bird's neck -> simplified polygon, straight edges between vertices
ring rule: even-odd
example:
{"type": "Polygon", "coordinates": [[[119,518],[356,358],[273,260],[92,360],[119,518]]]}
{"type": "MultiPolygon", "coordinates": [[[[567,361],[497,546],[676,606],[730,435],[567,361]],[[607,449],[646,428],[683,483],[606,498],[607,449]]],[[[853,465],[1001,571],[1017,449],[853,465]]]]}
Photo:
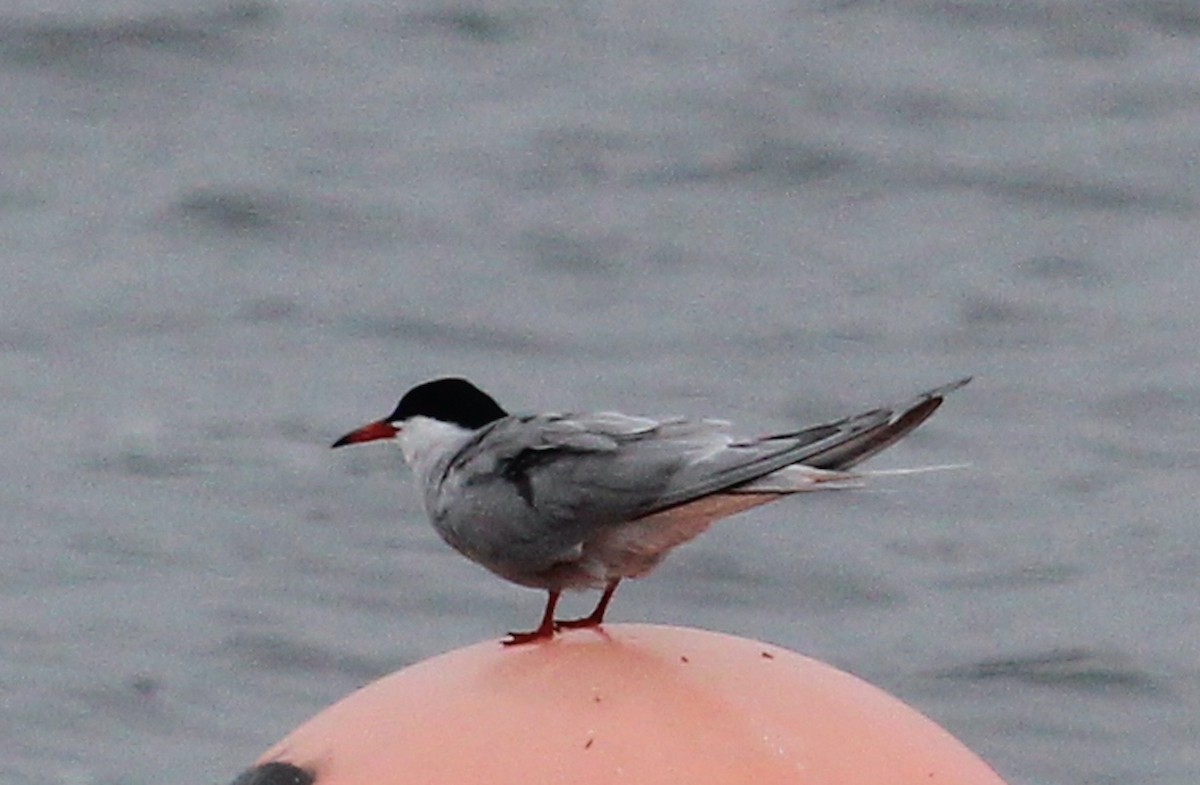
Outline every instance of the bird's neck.
{"type": "Polygon", "coordinates": [[[417,416],[406,420],[396,437],[406,462],[416,475],[421,478],[427,477],[440,463],[456,453],[471,436],[474,432],[459,425],[421,416],[417,416]]]}

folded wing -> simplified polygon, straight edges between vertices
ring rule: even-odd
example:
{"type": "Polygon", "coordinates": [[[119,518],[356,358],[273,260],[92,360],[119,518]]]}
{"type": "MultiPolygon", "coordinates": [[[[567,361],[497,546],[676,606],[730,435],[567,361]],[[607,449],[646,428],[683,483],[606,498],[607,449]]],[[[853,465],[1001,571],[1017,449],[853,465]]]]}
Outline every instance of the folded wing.
{"type": "MultiPolygon", "coordinates": [[[[570,563],[605,565],[607,577],[639,574],[653,567],[670,548],[695,536],[715,520],[788,494],[847,478],[842,471],[896,442],[931,415],[946,394],[966,383],[965,379],[927,392],[900,406],[879,408],[848,418],[755,440],[732,437],[726,423],[704,420],[654,420],[609,413],[507,417],[485,427],[449,462],[442,482],[459,484],[466,493],[440,488],[460,504],[444,506],[430,498],[431,517],[451,544],[494,570],[517,581],[570,563]]],[[[604,578],[597,566],[591,575],[604,578]]]]}

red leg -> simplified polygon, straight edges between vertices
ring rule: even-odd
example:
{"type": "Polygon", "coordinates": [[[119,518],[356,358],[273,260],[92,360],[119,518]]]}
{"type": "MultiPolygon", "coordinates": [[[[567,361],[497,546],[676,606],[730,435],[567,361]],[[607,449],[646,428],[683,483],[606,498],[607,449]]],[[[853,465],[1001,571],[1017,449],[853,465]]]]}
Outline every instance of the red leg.
{"type": "Polygon", "coordinates": [[[558,622],[554,625],[556,629],[583,628],[598,626],[602,624],[606,610],[618,586],[620,578],[609,581],[598,603],[592,613],[585,617],[577,619],[558,622]]]}
{"type": "Polygon", "coordinates": [[[510,637],[502,642],[505,646],[518,645],[538,640],[551,638],[555,631],[554,613],[560,594],[560,590],[550,590],[546,607],[540,624],[537,629],[527,632],[509,632],[510,637]]]}

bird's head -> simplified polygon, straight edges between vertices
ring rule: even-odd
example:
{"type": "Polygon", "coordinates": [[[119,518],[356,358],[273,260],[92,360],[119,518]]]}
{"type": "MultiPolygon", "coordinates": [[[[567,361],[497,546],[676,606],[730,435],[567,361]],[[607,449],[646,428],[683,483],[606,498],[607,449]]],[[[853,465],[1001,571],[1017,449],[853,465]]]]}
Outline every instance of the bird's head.
{"type": "Polygon", "coordinates": [[[442,378],[421,384],[406,392],[392,413],[383,419],[371,422],[344,435],[331,445],[335,448],[384,439],[397,439],[407,425],[421,418],[472,432],[508,414],[492,397],[463,378],[442,378]]]}

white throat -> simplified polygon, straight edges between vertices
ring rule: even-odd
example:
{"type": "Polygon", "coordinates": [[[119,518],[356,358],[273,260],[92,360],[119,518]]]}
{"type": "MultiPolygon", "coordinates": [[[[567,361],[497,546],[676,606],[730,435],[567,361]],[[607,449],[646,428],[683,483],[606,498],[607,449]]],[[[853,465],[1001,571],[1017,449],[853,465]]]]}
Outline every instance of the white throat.
{"type": "Polygon", "coordinates": [[[458,425],[422,416],[414,416],[403,422],[396,437],[406,462],[416,475],[421,478],[426,478],[438,463],[456,452],[474,432],[458,425]]]}

